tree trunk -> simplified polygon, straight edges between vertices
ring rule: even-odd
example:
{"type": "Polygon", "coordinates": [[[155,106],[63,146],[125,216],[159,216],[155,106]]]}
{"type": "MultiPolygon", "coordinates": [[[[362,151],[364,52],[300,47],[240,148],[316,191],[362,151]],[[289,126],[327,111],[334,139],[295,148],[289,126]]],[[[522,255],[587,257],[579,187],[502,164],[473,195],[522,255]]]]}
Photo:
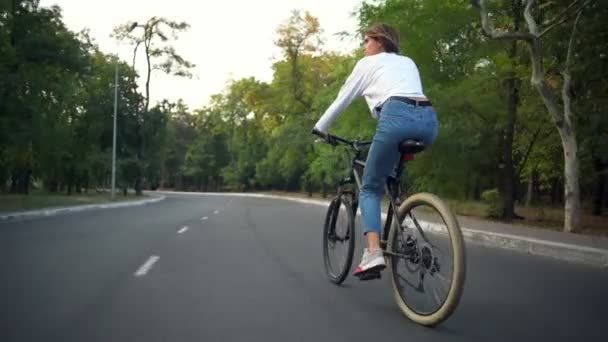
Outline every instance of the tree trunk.
{"type": "MultiPolygon", "coordinates": [[[[145,136],[146,132],[145,128],[146,118],[145,118],[148,113],[150,97],[150,81],[151,75],[150,46],[150,41],[152,36],[152,32],[146,32],[147,37],[144,43],[147,63],[147,72],[145,88],[146,88],[146,93],[144,107],[142,115],[142,120],[140,124],[140,143],[138,157],[139,164],[137,178],[135,184],[135,188],[136,196],[142,196],[143,194],[142,188],[143,184],[144,165],[145,155],[145,147],[146,141],[145,136]]],[[[147,26],[145,30],[148,30],[147,26]]]]}
{"type": "Polygon", "coordinates": [[[559,178],[555,178],[552,183],[551,186],[551,204],[552,206],[556,206],[559,202],[559,195],[560,183],[559,178]]]}
{"type": "Polygon", "coordinates": [[[515,125],[517,113],[518,99],[518,79],[512,78],[507,81],[507,121],[504,133],[502,147],[502,154],[503,164],[501,181],[502,183],[502,220],[511,221],[514,217],[515,187],[515,181],[514,176],[515,170],[513,160],[513,142],[515,125]]]}
{"type": "Polygon", "coordinates": [[[29,185],[31,170],[27,169],[19,169],[12,172],[11,181],[11,186],[10,191],[11,193],[28,194],[29,190],[29,185]]]}
{"type": "Polygon", "coordinates": [[[532,173],[529,175],[528,182],[527,190],[526,194],[525,207],[528,208],[531,206],[534,188],[533,184],[534,182],[534,177],[532,173]]]}
{"type": "Polygon", "coordinates": [[[597,174],[597,181],[595,189],[593,204],[593,215],[597,216],[601,216],[603,209],[603,202],[605,190],[606,182],[606,164],[601,161],[599,157],[595,157],[593,162],[594,166],[595,173],[597,174]]]}
{"type": "Polygon", "coordinates": [[[11,45],[14,48],[16,45],[16,33],[17,19],[16,21],[17,13],[17,9],[20,2],[19,0],[12,0],[12,6],[11,10],[12,14],[12,26],[11,33],[10,37],[11,45]]]}
{"type": "Polygon", "coordinates": [[[56,193],[58,190],[58,184],[57,180],[53,178],[53,179],[49,181],[48,187],[48,191],[51,193],[56,193]]]}
{"type": "Polygon", "coordinates": [[[479,179],[479,177],[476,177],[475,180],[474,187],[473,198],[475,201],[479,201],[481,198],[481,185],[479,179]]]}
{"type": "Polygon", "coordinates": [[[605,188],[604,190],[603,201],[604,205],[603,206],[604,210],[606,208],[608,208],[608,189],[605,188]]]}
{"type": "Polygon", "coordinates": [[[136,196],[141,196],[143,195],[142,188],[142,178],[140,173],[138,173],[134,186],[136,194],[136,196]]]}
{"type": "Polygon", "coordinates": [[[579,170],[579,163],[577,155],[577,146],[576,137],[572,134],[562,137],[565,165],[565,173],[564,192],[563,192],[565,203],[565,223],[564,230],[567,232],[574,232],[580,225],[581,208],[580,201],[579,170]]]}
{"type": "Polygon", "coordinates": [[[0,193],[2,193],[6,192],[7,188],[7,179],[4,173],[4,170],[1,170],[2,174],[0,177],[0,193]]]}
{"type": "Polygon", "coordinates": [[[142,175],[144,171],[143,168],[143,142],[140,140],[139,152],[137,154],[137,158],[138,162],[137,165],[137,169],[136,180],[134,186],[136,196],[142,196],[143,194],[142,189],[143,183],[143,179],[142,175]]]}
{"type": "Polygon", "coordinates": [[[538,172],[534,175],[534,181],[533,185],[534,189],[533,197],[533,201],[537,201],[538,203],[542,203],[542,194],[540,182],[538,172]]]}
{"type": "Polygon", "coordinates": [[[22,172],[20,183],[20,193],[27,195],[29,194],[29,187],[32,170],[29,168],[22,172]]]}
{"type": "Polygon", "coordinates": [[[152,68],[151,70],[150,51],[149,52],[150,44],[150,43],[148,39],[147,39],[145,43],[145,49],[147,64],[147,74],[145,87],[146,89],[146,94],[144,110],[146,114],[149,108],[150,94],[150,81],[152,68]]]}
{"type": "Polygon", "coordinates": [[[465,186],[465,199],[468,200],[471,198],[472,189],[471,184],[471,172],[468,172],[466,177],[465,186]]]}
{"type": "MultiPolygon", "coordinates": [[[[501,195],[502,205],[502,220],[511,221],[514,217],[515,187],[515,170],[513,160],[513,144],[515,125],[517,118],[517,112],[519,101],[519,80],[513,70],[505,81],[506,88],[507,112],[507,118],[504,132],[502,148],[502,158],[504,166],[502,169],[502,191],[501,195]]],[[[514,27],[514,31],[519,31],[521,20],[521,1],[517,0],[512,0],[511,8],[514,27]]],[[[518,55],[518,41],[512,40],[508,53],[511,60],[512,67],[514,70],[517,64],[516,59],[518,55]]]]}
{"type": "Polygon", "coordinates": [[[166,159],[167,158],[163,157],[160,166],[160,178],[158,186],[159,190],[162,190],[165,186],[166,169],[165,162],[166,164],[166,159]]]}
{"type": "Polygon", "coordinates": [[[10,193],[17,193],[18,185],[18,174],[14,171],[13,170],[11,177],[11,182],[10,193]]]}

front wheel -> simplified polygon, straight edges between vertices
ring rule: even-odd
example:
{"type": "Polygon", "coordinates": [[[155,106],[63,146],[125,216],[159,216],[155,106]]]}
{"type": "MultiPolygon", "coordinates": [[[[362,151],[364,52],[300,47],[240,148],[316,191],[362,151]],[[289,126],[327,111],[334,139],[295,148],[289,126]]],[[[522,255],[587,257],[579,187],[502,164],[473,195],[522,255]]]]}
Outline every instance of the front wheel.
{"type": "Polygon", "coordinates": [[[395,300],[404,314],[413,321],[426,326],[435,326],[449,317],[458,305],[463,292],[466,270],[464,241],[458,222],[445,203],[436,196],[428,193],[419,193],[410,197],[399,207],[397,215],[399,224],[392,223],[387,243],[388,266],[390,270],[395,300]]]}
{"type": "Polygon", "coordinates": [[[348,198],[344,196],[333,198],[328,208],[323,231],[323,244],[324,262],[326,273],[330,281],[336,284],[341,284],[346,278],[351,267],[355,244],[355,225],[352,207],[348,198]]]}

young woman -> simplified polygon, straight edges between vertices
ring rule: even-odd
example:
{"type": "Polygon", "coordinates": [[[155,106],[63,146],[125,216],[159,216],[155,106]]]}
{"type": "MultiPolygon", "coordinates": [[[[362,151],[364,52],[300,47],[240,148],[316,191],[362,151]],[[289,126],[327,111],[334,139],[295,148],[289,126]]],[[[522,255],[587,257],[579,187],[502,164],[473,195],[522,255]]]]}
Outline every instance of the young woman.
{"type": "Polygon", "coordinates": [[[378,24],[370,27],[366,32],[364,43],[364,57],[359,61],[341,89],[337,97],[314,126],[313,132],[331,139],[327,132],[331,124],[337,117],[356,97],[361,96],[365,98],[373,117],[378,119],[376,131],[372,141],[363,175],[363,181],[359,201],[364,223],[364,233],[367,239],[367,247],[364,252],[361,262],[354,273],[359,276],[366,272],[377,272],[385,268],[385,261],[380,247],[381,215],[380,206],[384,191],[384,184],[399,159],[398,144],[405,139],[416,139],[421,141],[428,147],[433,143],[437,135],[438,125],[436,113],[423,91],[419,73],[416,64],[408,57],[401,55],[398,34],[392,27],[384,24],[378,24]]]}

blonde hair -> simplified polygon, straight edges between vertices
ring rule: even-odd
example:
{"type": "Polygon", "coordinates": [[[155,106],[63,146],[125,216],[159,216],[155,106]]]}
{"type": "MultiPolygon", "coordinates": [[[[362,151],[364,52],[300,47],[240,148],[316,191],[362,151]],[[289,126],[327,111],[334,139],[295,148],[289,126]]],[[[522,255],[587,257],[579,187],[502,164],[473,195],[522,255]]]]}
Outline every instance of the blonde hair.
{"type": "Polygon", "coordinates": [[[384,48],[385,52],[394,53],[400,53],[399,36],[396,30],[388,25],[380,23],[382,24],[376,24],[369,27],[366,32],[367,36],[380,42],[384,48]]]}

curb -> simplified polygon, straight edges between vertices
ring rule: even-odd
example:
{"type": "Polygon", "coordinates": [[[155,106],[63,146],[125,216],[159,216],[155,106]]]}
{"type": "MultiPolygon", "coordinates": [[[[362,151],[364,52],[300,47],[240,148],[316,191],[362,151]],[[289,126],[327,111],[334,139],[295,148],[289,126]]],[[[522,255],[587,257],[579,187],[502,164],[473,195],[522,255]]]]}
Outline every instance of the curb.
{"type": "Polygon", "coordinates": [[[531,238],[500,233],[488,232],[461,227],[465,240],[471,242],[491,247],[496,247],[523,252],[528,254],[548,257],[561,260],[585,264],[604,268],[608,268],[608,250],[597,248],[531,238]]]}
{"type": "MultiPolygon", "coordinates": [[[[460,226],[465,241],[472,243],[490,247],[495,247],[522,252],[528,254],[541,256],[599,267],[608,268],[608,250],[604,249],[577,245],[520,236],[509,234],[490,232],[460,226]]],[[[243,193],[203,193],[160,191],[156,193],[201,196],[231,196],[265,198],[279,199],[314,205],[327,206],[330,201],[307,199],[292,197],[274,195],[243,193]]],[[[382,213],[384,219],[386,213],[382,213]]],[[[430,228],[433,229],[431,223],[430,228]]]]}
{"type": "Polygon", "coordinates": [[[116,203],[96,204],[54,208],[39,210],[35,210],[9,213],[0,215],[0,222],[15,221],[15,220],[28,219],[42,217],[47,217],[70,213],[79,212],[95,209],[108,209],[125,207],[138,206],[159,202],[165,199],[165,196],[156,196],[154,198],[138,201],[131,201],[116,203]]]}

